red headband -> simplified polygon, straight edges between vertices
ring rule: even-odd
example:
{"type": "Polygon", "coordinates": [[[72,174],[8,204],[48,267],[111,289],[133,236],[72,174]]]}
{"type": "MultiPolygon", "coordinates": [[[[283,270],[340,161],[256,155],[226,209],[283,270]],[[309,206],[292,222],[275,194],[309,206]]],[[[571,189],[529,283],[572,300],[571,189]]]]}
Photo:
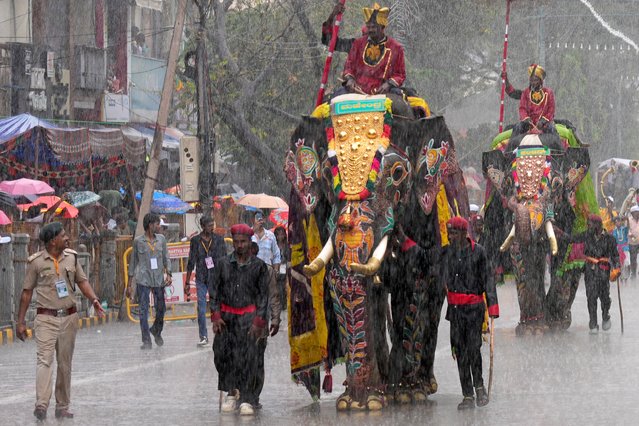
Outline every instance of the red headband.
{"type": "Polygon", "coordinates": [[[450,228],[468,231],[468,221],[462,217],[458,216],[454,216],[456,217],[453,217],[447,221],[447,227],[450,228]]]}
{"type": "Polygon", "coordinates": [[[252,236],[254,233],[252,228],[245,224],[236,224],[231,227],[231,234],[234,235],[243,235],[252,236]]]}

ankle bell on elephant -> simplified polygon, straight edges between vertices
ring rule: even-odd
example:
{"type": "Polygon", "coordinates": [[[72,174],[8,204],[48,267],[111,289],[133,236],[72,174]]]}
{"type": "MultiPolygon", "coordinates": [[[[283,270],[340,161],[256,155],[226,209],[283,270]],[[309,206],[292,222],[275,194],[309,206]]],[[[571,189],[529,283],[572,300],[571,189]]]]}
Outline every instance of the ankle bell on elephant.
{"type": "MultiPolygon", "coordinates": [[[[589,169],[589,156],[586,148],[573,148],[577,143],[571,131],[558,124],[559,136],[551,134],[535,134],[521,135],[508,139],[508,131],[497,137],[493,143],[493,150],[483,153],[482,168],[492,185],[492,192],[486,203],[486,217],[501,217],[492,211],[505,208],[500,199],[507,199],[506,206],[512,213],[513,223],[505,240],[498,249],[502,251],[510,251],[515,277],[520,308],[520,324],[516,329],[518,334],[529,332],[535,334],[546,329],[546,305],[569,307],[571,301],[555,299],[565,297],[556,288],[565,282],[555,273],[564,263],[571,249],[569,245],[558,242],[554,227],[572,230],[578,216],[583,216],[583,211],[593,185],[589,178],[584,181],[589,169]],[[558,257],[551,264],[551,291],[546,296],[544,285],[544,274],[547,254],[558,257]],[[582,194],[578,205],[570,205],[577,190],[582,194]]],[[[484,223],[488,227],[504,226],[488,221],[484,223]]]]}

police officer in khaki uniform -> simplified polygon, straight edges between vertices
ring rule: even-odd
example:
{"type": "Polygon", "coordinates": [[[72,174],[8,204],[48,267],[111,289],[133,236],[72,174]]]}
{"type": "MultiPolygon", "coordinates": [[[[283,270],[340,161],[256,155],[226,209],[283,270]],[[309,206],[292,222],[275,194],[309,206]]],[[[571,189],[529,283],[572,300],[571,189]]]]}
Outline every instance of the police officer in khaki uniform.
{"type": "Polygon", "coordinates": [[[18,314],[17,337],[24,341],[26,334],[25,316],[35,288],[37,296],[37,313],[34,323],[35,338],[37,345],[36,391],[36,404],[34,414],[39,420],[45,419],[52,391],[52,366],[55,352],[57,352],[57,374],[55,394],[56,402],[55,417],[59,419],[72,418],[73,414],[68,410],[70,401],[71,367],[78,322],[75,293],[76,284],[85,297],[89,299],[99,316],[103,315],[104,311],[77,259],[77,252],[68,248],[69,238],[66,234],[61,223],[53,222],[42,227],[39,237],[45,246],[45,250],[36,253],[29,257],[18,314]]]}

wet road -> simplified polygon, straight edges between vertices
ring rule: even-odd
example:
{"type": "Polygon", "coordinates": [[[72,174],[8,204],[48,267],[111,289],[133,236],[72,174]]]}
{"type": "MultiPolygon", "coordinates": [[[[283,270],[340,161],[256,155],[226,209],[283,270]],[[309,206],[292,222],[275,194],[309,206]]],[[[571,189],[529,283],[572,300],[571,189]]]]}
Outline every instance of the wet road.
{"type": "MultiPolygon", "coordinates": [[[[636,308],[639,292],[639,283],[630,283],[622,287],[625,325],[625,335],[620,332],[616,287],[611,286],[613,327],[610,331],[589,336],[585,291],[582,282],[573,307],[573,325],[567,332],[556,335],[516,337],[514,331],[518,318],[516,295],[512,282],[498,288],[502,317],[496,321],[494,383],[489,406],[459,413],[456,408],[461,399],[461,391],[455,363],[450,356],[449,327],[445,319],[441,323],[435,371],[439,384],[439,392],[432,396],[429,406],[391,407],[380,413],[337,414],[334,400],[343,390],[344,366],[334,369],[334,393],[323,395],[320,402],[314,404],[305,388],[290,381],[287,336],[281,332],[269,342],[266,355],[266,382],[261,398],[264,407],[255,419],[218,414],[217,378],[210,346],[204,349],[196,348],[197,326],[193,321],[169,322],[164,328],[165,347],[140,352],[139,326],[129,323],[114,323],[78,331],[73,369],[71,410],[76,417],[64,423],[83,425],[175,425],[198,424],[329,425],[347,423],[379,425],[410,424],[457,425],[535,425],[636,424],[639,416],[639,407],[636,402],[639,388],[639,314],[636,308]]],[[[35,341],[0,346],[0,425],[34,424],[33,409],[35,397],[35,341]]],[[[55,402],[53,398],[45,424],[60,424],[53,416],[55,402]]],[[[484,378],[488,382],[488,344],[482,348],[484,355],[484,378]]]]}

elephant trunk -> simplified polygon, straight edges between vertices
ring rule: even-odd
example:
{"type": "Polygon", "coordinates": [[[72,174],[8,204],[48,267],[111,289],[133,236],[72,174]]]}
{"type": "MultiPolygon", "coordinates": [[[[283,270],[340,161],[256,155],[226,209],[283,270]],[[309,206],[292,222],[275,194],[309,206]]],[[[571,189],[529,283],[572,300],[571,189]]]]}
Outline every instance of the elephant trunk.
{"type": "Polygon", "coordinates": [[[546,221],[545,226],[546,233],[549,240],[552,256],[556,255],[558,251],[558,246],[557,241],[552,223],[550,221],[546,221]]]}
{"type": "Polygon", "coordinates": [[[532,238],[532,232],[531,219],[530,212],[527,206],[523,204],[517,203],[514,208],[514,220],[515,220],[514,224],[518,241],[525,244],[530,242],[532,238]]]}
{"type": "Polygon", "coordinates": [[[332,239],[333,238],[329,237],[322,250],[316,258],[310,264],[303,267],[303,271],[306,276],[311,277],[315,275],[321,271],[330,260],[332,257],[334,252],[332,239]]]}
{"type": "Polygon", "coordinates": [[[353,272],[361,274],[367,276],[371,276],[375,274],[379,269],[387,248],[388,240],[388,234],[382,238],[382,239],[376,248],[366,264],[353,263],[349,266],[353,272]]]}

